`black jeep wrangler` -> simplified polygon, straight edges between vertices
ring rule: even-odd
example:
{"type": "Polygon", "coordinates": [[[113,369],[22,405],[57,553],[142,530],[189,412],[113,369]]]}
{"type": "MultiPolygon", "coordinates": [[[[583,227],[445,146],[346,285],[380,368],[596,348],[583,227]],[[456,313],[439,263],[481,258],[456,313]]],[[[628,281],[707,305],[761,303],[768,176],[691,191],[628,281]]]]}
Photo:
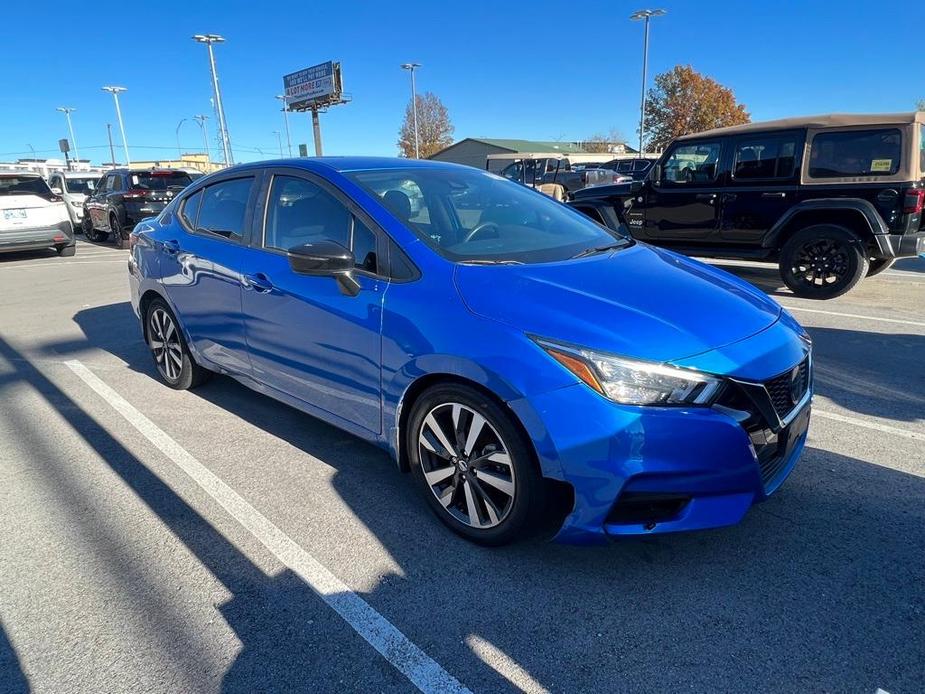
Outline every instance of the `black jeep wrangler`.
{"type": "Polygon", "coordinates": [[[622,221],[635,238],[692,255],[778,261],[783,282],[798,296],[825,300],[845,293],[864,277],[885,271],[897,258],[925,253],[923,210],[925,199],[925,112],[876,115],[838,115],[788,119],[723,128],[682,137],[673,141],[643,181],[582,189],[573,193],[570,204],[600,222],[617,229],[622,221]]]}

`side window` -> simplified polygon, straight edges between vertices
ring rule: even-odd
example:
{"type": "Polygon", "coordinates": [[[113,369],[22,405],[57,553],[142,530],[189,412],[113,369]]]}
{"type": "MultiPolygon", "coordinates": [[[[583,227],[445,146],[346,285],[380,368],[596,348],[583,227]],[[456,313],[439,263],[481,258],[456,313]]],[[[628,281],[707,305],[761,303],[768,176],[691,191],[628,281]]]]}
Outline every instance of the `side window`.
{"type": "Polygon", "coordinates": [[[106,176],[101,191],[107,193],[113,190],[114,175],[111,174],[106,176]]]}
{"type": "Polygon", "coordinates": [[[377,237],[369,228],[354,216],[353,221],[353,229],[351,250],[354,256],[355,267],[360,270],[376,273],[378,272],[377,253],[377,237]]]}
{"type": "Polygon", "coordinates": [[[50,177],[49,182],[49,188],[58,188],[63,191],[62,183],[58,176],[55,175],[50,177]]]}
{"type": "Polygon", "coordinates": [[[110,177],[110,190],[114,192],[118,192],[124,190],[122,179],[122,175],[115,174],[110,177]]]}
{"type": "Polygon", "coordinates": [[[733,178],[739,180],[785,178],[792,176],[794,171],[796,143],[795,138],[773,137],[769,138],[765,137],[739,141],[736,146],[733,167],[733,178]]]}
{"type": "Polygon", "coordinates": [[[198,215],[196,230],[207,233],[216,234],[234,241],[240,241],[244,234],[246,209],[254,179],[250,177],[222,181],[207,187],[203,190],[198,215]]]}
{"type": "Polygon", "coordinates": [[[704,142],[680,145],[673,149],[662,168],[661,181],[673,184],[698,184],[709,183],[715,180],[717,175],[717,169],[721,148],[721,142],[704,142]]]}
{"type": "Polygon", "coordinates": [[[813,178],[831,178],[865,176],[887,176],[895,174],[899,171],[902,140],[900,129],[891,128],[874,130],[831,132],[818,133],[813,139],[810,152],[809,175],[813,178]]]}
{"type": "Polygon", "coordinates": [[[264,247],[285,251],[296,246],[324,240],[335,241],[346,248],[350,248],[350,213],[339,201],[316,184],[301,178],[286,176],[275,176],[271,185],[264,239],[264,247]]]}
{"type": "Polygon", "coordinates": [[[181,218],[186,226],[191,229],[196,229],[199,211],[203,195],[203,190],[199,190],[194,194],[183,201],[180,213],[181,218]]]}
{"type": "Polygon", "coordinates": [[[516,181],[520,181],[522,177],[523,167],[522,162],[515,162],[502,169],[500,175],[506,178],[516,181]]]}

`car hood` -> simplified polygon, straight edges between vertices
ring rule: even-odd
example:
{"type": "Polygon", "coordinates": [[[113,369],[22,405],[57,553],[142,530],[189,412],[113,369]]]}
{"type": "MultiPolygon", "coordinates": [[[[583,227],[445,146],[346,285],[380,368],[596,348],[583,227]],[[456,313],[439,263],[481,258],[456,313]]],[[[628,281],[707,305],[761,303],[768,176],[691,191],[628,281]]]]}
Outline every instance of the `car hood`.
{"type": "Polygon", "coordinates": [[[638,243],[626,249],[572,261],[527,265],[458,265],[455,274],[457,289],[469,309],[477,315],[503,322],[527,333],[622,355],[663,362],[682,359],[743,340],[769,327],[780,317],[781,307],[757,289],[728,273],[677,254],[638,243]]]}

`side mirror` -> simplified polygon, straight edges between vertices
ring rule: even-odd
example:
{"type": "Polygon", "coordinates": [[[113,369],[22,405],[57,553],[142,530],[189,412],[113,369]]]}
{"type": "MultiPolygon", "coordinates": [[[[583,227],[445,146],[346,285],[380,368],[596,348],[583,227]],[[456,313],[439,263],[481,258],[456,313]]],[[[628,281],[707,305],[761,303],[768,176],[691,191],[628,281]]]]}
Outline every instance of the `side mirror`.
{"type": "Polygon", "coordinates": [[[326,240],[313,243],[304,244],[288,249],[287,256],[290,267],[297,274],[312,276],[330,276],[336,279],[342,292],[353,297],[360,291],[360,286],[352,274],[354,267],[354,261],[352,253],[345,247],[335,242],[326,240]]]}
{"type": "Polygon", "coordinates": [[[643,188],[643,181],[639,180],[634,180],[629,183],[631,193],[634,195],[638,194],[643,188]]]}
{"type": "Polygon", "coordinates": [[[63,192],[61,188],[57,187],[51,187],[51,189],[50,189],[52,193],[59,196],[63,194],[63,192]]]}

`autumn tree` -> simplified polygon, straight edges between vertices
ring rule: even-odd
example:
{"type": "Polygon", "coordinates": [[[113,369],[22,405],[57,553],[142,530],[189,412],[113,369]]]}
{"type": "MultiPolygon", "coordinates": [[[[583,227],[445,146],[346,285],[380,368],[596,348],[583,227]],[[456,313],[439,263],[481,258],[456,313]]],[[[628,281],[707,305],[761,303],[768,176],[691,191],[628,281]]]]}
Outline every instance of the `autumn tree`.
{"type": "MultiPolygon", "coordinates": [[[[447,109],[438,97],[430,91],[416,97],[419,153],[421,158],[425,158],[452,144],[454,128],[450,121],[447,109]]],[[[398,145],[400,156],[408,158],[415,158],[414,116],[411,100],[409,100],[399,135],[398,145]]]]}
{"type": "Polygon", "coordinates": [[[618,147],[626,143],[626,138],[621,131],[615,128],[611,128],[608,134],[596,133],[591,136],[581,143],[581,147],[587,152],[594,153],[602,153],[615,152],[618,147]]]}
{"type": "Polygon", "coordinates": [[[738,103],[732,91],[710,78],[702,75],[689,66],[677,65],[672,70],[655,76],[655,87],[649,90],[646,105],[646,149],[661,149],[676,137],[715,128],[749,123],[750,117],[744,106],[738,103]]]}

